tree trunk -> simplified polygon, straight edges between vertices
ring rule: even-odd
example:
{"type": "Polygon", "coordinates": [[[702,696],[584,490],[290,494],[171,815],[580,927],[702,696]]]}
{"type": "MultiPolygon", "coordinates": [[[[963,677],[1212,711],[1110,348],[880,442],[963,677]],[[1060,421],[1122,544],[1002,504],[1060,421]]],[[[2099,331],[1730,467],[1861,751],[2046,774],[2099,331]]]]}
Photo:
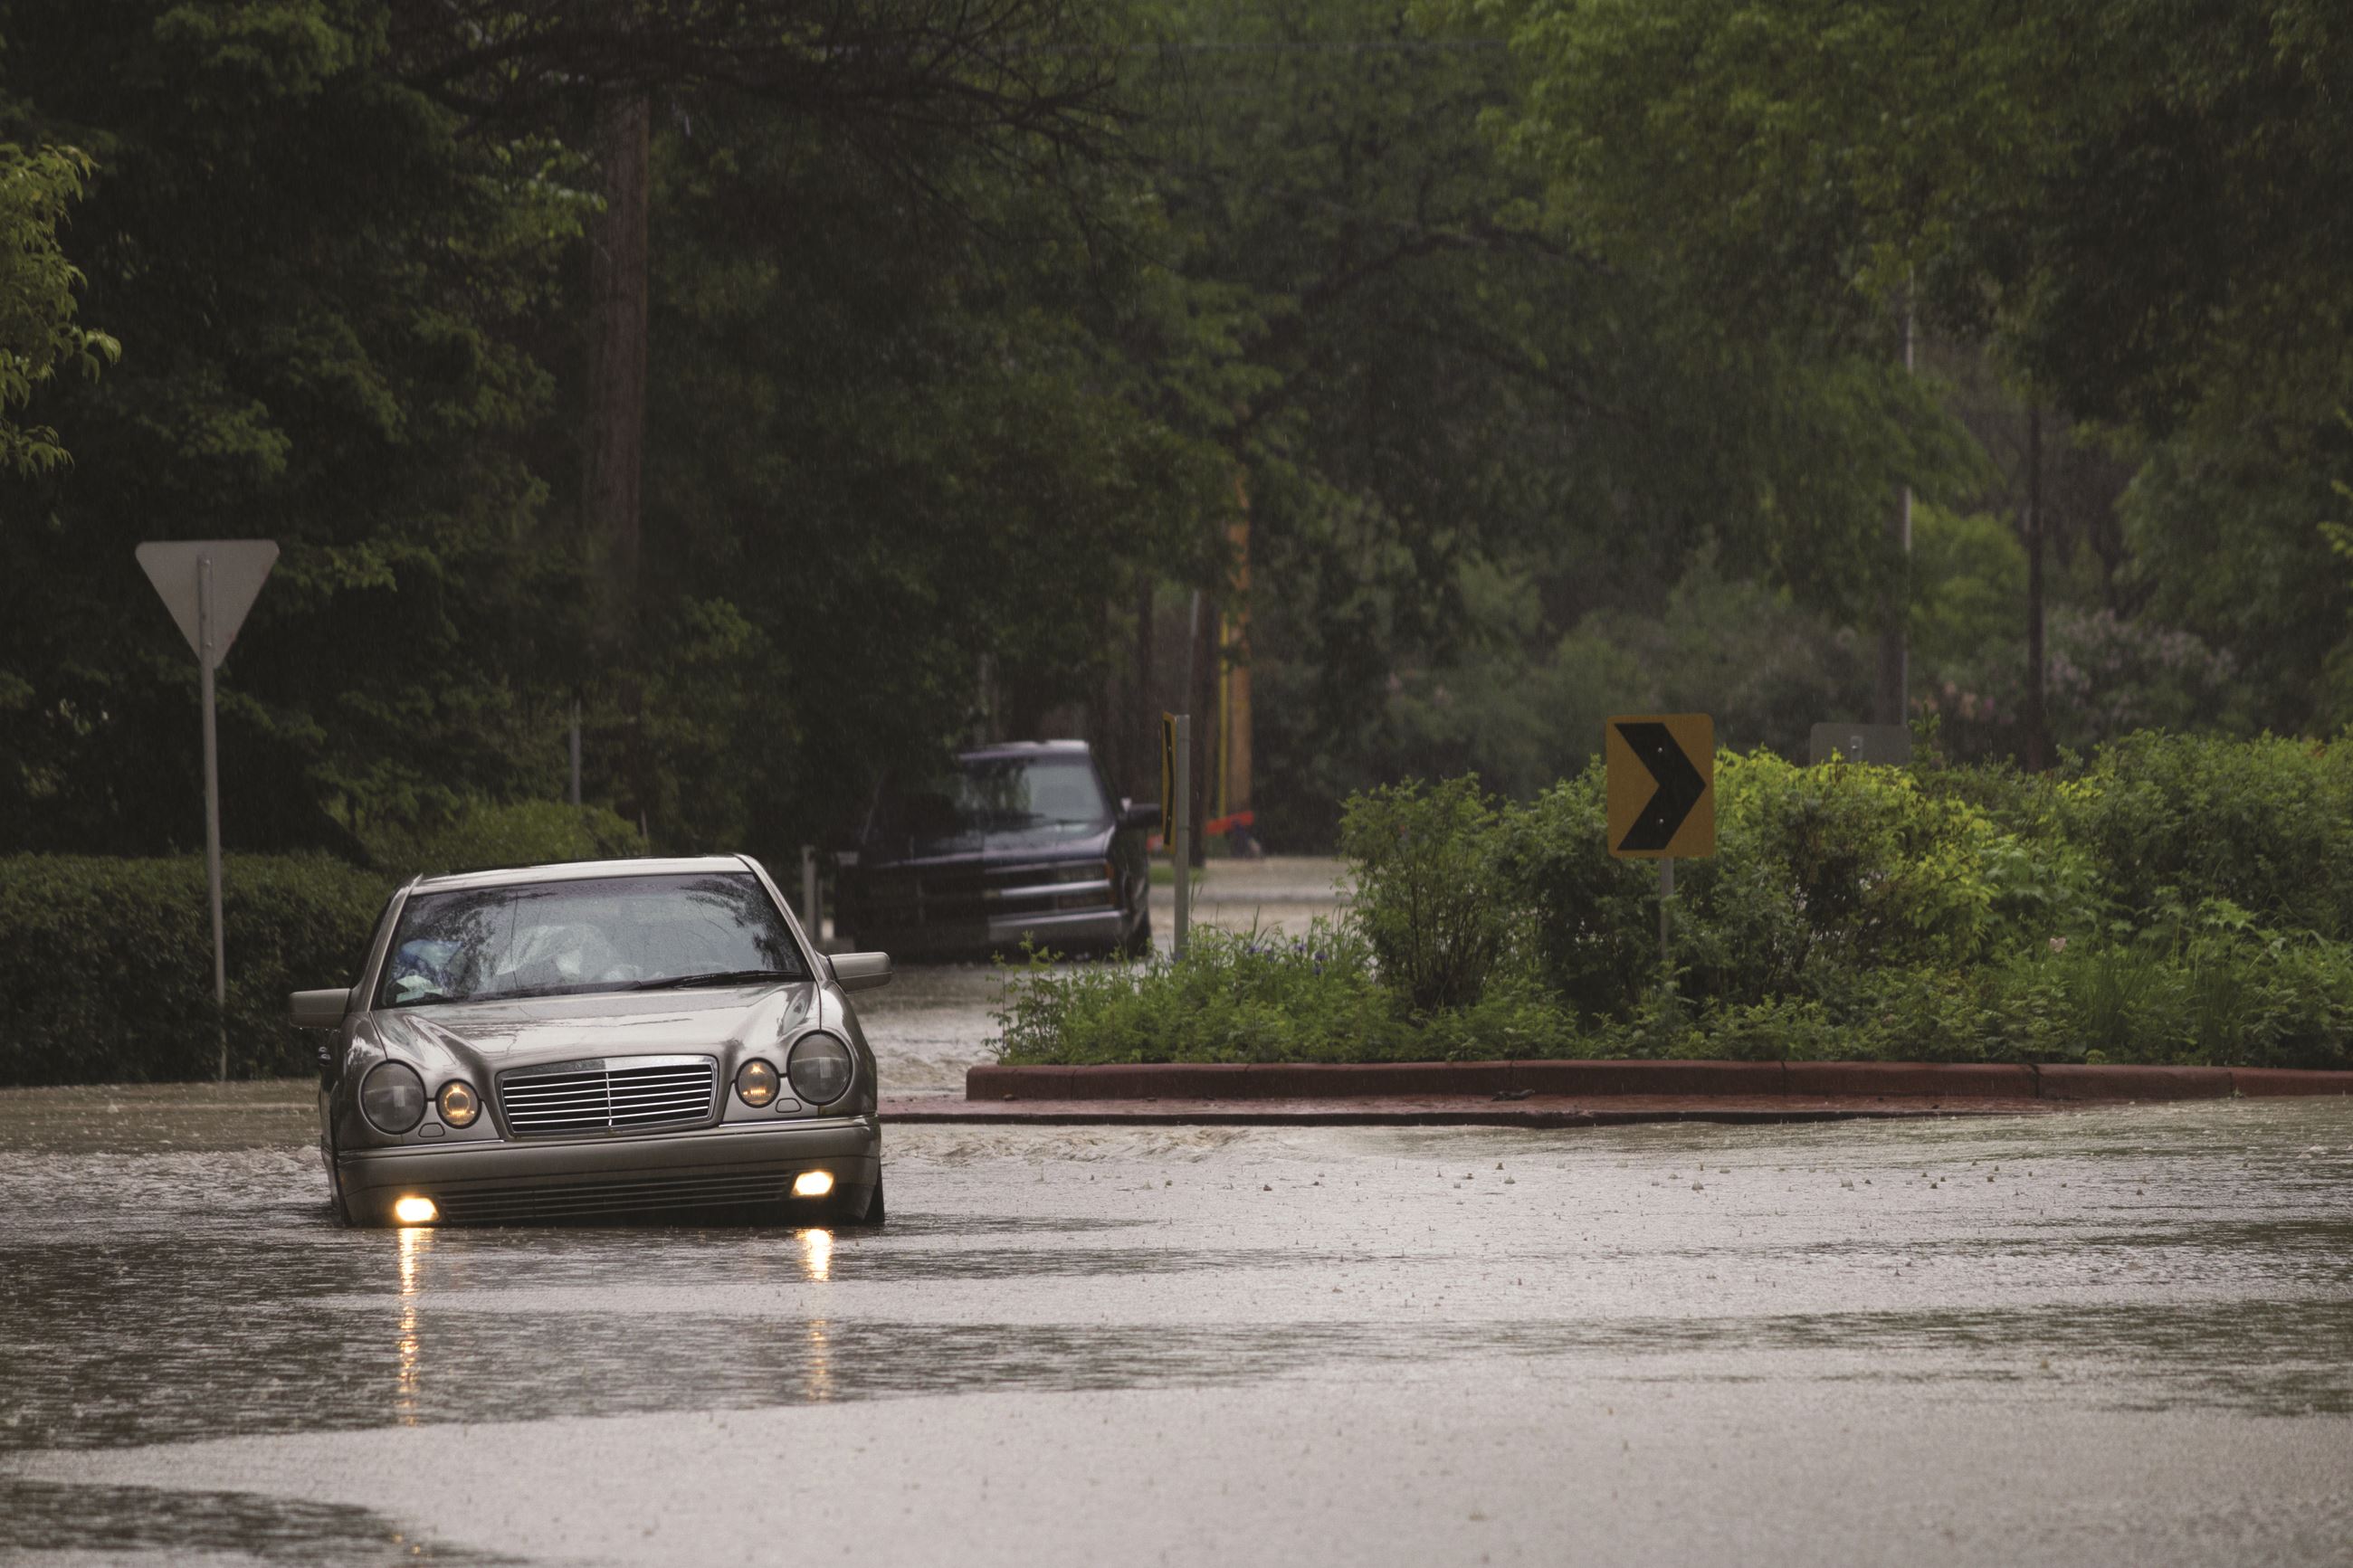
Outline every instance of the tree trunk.
{"type": "Polygon", "coordinates": [[[1215,749],[1215,726],[1206,719],[1216,712],[1218,652],[1210,640],[1219,610],[1203,591],[1195,589],[1190,603],[1186,710],[1192,715],[1190,754],[1188,758],[1190,819],[1193,826],[1189,851],[1190,864],[1198,868],[1205,862],[1205,826],[1212,798],[1209,787],[1211,753],[1215,749]]]}
{"type": "Polygon", "coordinates": [[[607,94],[596,105],[595,136],[607,205],[590,225],[583,511],[591,547],[601,558],[607,603],[606,632],[624,647],[633,642],[638,621],[649,311],[649,100],[640,92],[607,94]]]}
{"type": "Polygon", "coordinates": [[[2026,675],[2023,749],[2025,766],[2039,772],[2051,765],[2045,686],[2044,522],[2042,491],[2042,408],[2036,403],[2029,406],[2024,531],[2028,555],[2028,665],[2026,675]]]}
{"type": "Polygon", "coordinates": [[[1227,810],[1236,814],[1252,809],[1253,782],[1251,676],[1250,661],[1250,512],[1246,477],[1238,473],[1235,481],[1237,516],[1229,532],[1235,562],[1228,651],[1224,792],[1227,810]]]}

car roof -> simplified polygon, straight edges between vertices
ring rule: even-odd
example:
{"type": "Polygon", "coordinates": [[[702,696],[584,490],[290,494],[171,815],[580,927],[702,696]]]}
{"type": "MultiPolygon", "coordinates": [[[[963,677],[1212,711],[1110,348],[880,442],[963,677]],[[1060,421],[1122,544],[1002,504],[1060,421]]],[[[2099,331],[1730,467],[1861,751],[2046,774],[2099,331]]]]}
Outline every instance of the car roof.
{"type": "Polygon", "coordinates": [[[741,873],[751,869],[749,861],[743,856],[710,856],[688,858],[649,858],[565,862],[417,878],[410,886],[414,891],[427,892],[604,878],[724,872],[741,873]]]}
{"type": "Polygon", "coordinates": [[[958,750],[956,755],[959,761],[982,760],[1039,755],[1086,755],[1091,753],[1091,745],[1084,740],[1058,740],[997,742],[958,750]]]}

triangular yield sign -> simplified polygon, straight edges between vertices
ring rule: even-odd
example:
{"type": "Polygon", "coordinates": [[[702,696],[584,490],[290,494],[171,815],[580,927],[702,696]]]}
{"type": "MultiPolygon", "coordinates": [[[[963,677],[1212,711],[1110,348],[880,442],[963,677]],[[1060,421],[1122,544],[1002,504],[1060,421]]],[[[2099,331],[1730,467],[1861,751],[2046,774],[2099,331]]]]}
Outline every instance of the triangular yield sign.
{"type": "Polygon", "coordinates": [[[272,540],[144,542],[136,548],[136,558],[164,601],[174,620],[200,660],[206,656],[200,641],[198,603],[201,563],[209,558],[212,582],[211,624],[213,668],[219,667],[280,552],[272,540]]]}

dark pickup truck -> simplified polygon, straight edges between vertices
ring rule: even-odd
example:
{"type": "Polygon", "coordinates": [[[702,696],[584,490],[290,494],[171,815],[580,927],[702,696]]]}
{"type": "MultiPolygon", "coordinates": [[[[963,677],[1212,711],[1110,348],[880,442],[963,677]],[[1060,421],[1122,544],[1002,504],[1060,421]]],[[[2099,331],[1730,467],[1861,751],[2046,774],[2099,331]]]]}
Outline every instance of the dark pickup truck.
{"type": "Polygon", "coordinates": [[[1143,957],[1152,948],[1145,832],[1158,823],[1157,805],[1132,804],[1111,795],[1085,742],[1057,741],[997,744],[958,752],[950,765],[928,778],[886,782],[854,843],[837,852],[837,939],[898,957],[958,957],[1018,949],[1025,940],[1060,953],[1093,952],[1143,957]]]}

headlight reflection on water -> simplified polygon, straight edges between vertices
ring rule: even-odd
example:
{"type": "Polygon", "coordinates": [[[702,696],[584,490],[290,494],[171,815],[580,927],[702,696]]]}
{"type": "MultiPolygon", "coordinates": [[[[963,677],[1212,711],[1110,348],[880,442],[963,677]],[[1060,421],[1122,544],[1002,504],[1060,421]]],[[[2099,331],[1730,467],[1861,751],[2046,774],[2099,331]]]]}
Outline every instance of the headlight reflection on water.
{"type": "MultiPolygon", "coordinates": [[[[803,1394],[811,1401],[829,1401],[833,1393],[828,1320],[814,1317],[807,1321],[803,1394]]],[[[836,1239],[830,1229],[813,1227],[800,1231],[801,1259],[805,1279],[812,1283],[828,1281],[836,1239]]]]}
{"type": "Polygon", "coordinates": [[[805,1396],[814,1402],[828,1401],[833,1392],[827,1320],[818,1318],[808,1320],[807,1338],[808,1350],[804,1385],[805,1396]]]}
{"type": "Polygon", "coordinates": [[[822,1282],[828,1279],[834,1246],[834,1237],[831,1231],[824,1228],[809,1228],[800,1233],[804,1276],[810,1281],[822,1282]]]}
{"type": "Polygon", "coordinates": [[[422,1361],[419,1312],[424,1268],[436,1233],[431,1228],[410,1226],[397,1231],[400,1317],[396,1346],[396,1380],[395,1415],[402,1426],[417,1426],[422,1361]]]}

